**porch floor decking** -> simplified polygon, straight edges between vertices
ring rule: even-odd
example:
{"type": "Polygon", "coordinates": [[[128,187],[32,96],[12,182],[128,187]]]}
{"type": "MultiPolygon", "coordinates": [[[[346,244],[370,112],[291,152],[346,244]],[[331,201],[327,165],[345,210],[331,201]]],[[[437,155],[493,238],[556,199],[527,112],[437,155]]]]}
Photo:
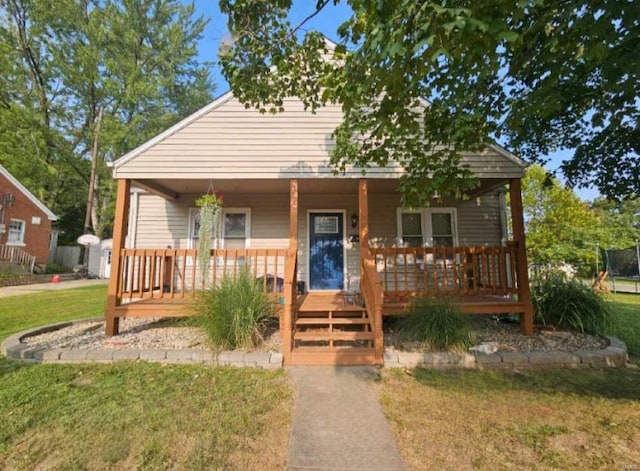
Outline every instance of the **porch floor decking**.
{"type": "Polygon", "coordinates": [[[298,312],[307,312],[330,311],[334,312],[347,311],[364,311],[365,308],[356,303],[355,295],[350,294],[346,294],[339,292],[311,292],[299,296],[296,308],[298,312]]]}

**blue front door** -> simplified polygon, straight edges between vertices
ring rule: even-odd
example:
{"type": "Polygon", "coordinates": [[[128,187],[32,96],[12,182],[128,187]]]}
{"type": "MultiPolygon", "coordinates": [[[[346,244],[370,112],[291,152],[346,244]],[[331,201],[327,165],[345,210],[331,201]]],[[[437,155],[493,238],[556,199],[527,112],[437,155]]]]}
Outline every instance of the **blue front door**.
{"type": "Polygon", "coordinates": [[[343,224],[343,213],[319,213],[310,213],[309,218],[309,281],[311,290],[342,290],[344,286],[344,261],[343,238],[344,233],[343,224]]]}

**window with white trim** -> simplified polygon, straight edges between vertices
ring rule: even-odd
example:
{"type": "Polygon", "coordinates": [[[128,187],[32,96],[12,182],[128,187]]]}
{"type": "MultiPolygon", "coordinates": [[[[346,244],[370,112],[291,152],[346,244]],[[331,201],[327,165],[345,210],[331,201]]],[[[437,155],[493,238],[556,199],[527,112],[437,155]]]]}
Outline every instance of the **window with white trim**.
{"type": "Polygon", "coordinates": [[[424,234],[422,221],[424,217],[420,211],[403,211],[400,215],[400,238],[402,241],[402,245],[408,247],[421,247],[424,243],[424,239],[423,234],[424,234]]]}
{"type": "MultiPolygon", "coordinates": [[[[213,248],[242,249],[250,247],[250,232],[251,212],[251,208],[224,208],[222,212],[222,218],[219,237],[213,244],[213,248]]],[[[198,248],[198,241],[200,214],[198,208],[191,208],[189,212],[189,244],[190,248],[198,248]]]]}
{"type": "Polygon", "coordinates": [[[7,245],[24,245],[25,226],[25,220],[11,219],[9,225],[8,230],[8,234],[7,245]]]}
{"type": "Polygon", "coordinates": [[[398,238],[404,247],[435,246],[443,246],[450,247],[457,244],[457,217],[455,208],[426,208],[414,210],[408,210],[400,208],[398,211],[398,238]]]}

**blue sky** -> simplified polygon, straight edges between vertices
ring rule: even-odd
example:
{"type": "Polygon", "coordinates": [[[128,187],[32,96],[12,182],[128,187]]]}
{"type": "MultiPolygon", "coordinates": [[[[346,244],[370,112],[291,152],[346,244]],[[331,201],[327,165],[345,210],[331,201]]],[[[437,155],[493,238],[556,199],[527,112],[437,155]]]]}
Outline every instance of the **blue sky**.
{"type": "MultiPolygon", "coordinates": [[[[220,40],[228,37],[228,32],[226,26],[226,19],[221,13],[218,7],[218,0],[194,0],[197,14],[202,15],[210,20],[205,32],[204,36],[199,45],[201,60],[216,63],[217,57],[217,51],[220,40]]],[[[348,18],[350,12],[348,7],[341,4],[336,7],[326,8],[305,25],[305,29],[314,29],[320,31],[330,38],[337,39],[336,30],[339,25],[348,18]]],[[[293,24],[297,24],[314,11],[315,0],[294,0],[294,5],[292,9],[290,19],[293,24]]],[[[571,155],[572,151],[564,150],[549,155],[550,162],[545,166],[552,171],[557,171],[562,161],[566,159],[571,155]]],[[[215,64],[211,72],[216,84],[216,96],[225,92],[230,88],[220,73],[218,68],[215,64]]],[[[580,189],[575,191],[582,199],[592,200],[600,194],[594,189],[580,189]]],[[[181,0],[185,3],[191,3],[191,0],[181,0]]]]}

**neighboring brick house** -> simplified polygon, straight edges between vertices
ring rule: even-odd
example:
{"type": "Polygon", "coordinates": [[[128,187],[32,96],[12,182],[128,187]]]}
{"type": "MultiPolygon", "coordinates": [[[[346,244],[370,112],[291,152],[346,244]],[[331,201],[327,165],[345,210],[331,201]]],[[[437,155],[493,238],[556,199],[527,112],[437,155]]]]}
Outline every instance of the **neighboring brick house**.
{"type": "Polygon", "coordinates": [[[36,263],[45,264],[47,261],[50,242],[52,222],[58,219],[51,211],[0,164],[0,246],[10,246],[19,247],[31,255],[36,257],[36,263]]]}

